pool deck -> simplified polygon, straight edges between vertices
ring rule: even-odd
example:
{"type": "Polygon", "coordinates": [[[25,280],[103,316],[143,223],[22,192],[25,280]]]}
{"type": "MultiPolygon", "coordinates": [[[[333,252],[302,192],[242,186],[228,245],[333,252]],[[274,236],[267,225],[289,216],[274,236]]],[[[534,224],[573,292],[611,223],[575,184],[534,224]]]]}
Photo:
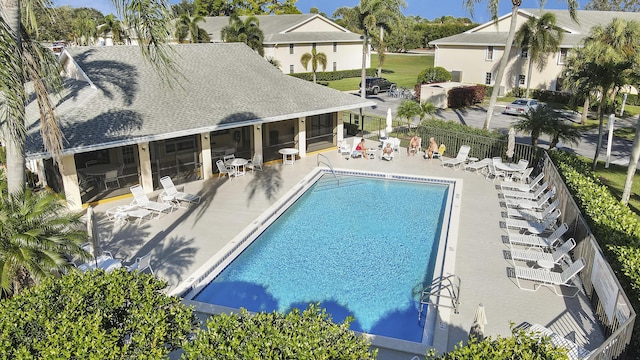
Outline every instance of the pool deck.
{"type": "MultiPolygon", "coordinates": [[[[488,323],[485,327],[485,336],[510,336],[510,325],[525,322],[540,324],[590,350],[597,348],[605,338],[586,297],[582,294],[572,298],[556,296],[550,289],[543,287],[534,292],[519,289],[513,275],[513,265],[508,256],[510,247],[502,239],[507,233],[501,225],[505,209],[500,204],[499,193],[494,183],[474,173],[442,167],[440,160],[426,160],[420,155],[408,157],[405,149],[400,149],[393,161],[352,159],[333,150],[322,152],[336,168],[463,179],[463,185],[457,248],[447,250],[447,257],[455,253],[456,261],[455,274],[461,277],[460,313],[450,315],[448,350],[452,350],[456,344],[467,339],[478,304],[484,304],[488,323]]],[[[317,154],[312,154],[296,161],[294,165],[285,165],[280,162],[264,166],[264,170],[231,180],[227,178],[217,178],[185,184],[184,192],[201,194],[202,202],[152,220],[116,226],[103,215],[107,209],[132,202],[130,197],[95,206],[100,218],[101,247],[126,263],[133,261],[136,257],[152,252],[151,264],[156,276],[169,282],[169,292],[186,280],[247,226],[317,166],[317,154]]],[[[378,359],[410,359],[414,354],[380,349],[378,359]]],[[[354,210],[347,213],[366,208],[367,199],[354,199],[354,210]]],[[[376,146],[376,142],[367,140],[367,146],[376,146]]],[[[155,201],[156,192],[149,197],[155,201]]]]}

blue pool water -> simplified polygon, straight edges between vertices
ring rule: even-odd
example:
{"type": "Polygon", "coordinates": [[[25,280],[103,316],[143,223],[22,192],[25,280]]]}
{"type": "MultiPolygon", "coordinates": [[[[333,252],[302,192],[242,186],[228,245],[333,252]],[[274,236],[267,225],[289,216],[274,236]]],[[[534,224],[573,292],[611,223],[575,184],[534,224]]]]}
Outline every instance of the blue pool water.
{"type": "Polygon", "coordinates": [[[349,315],[356,319],[350,324],[353,330],[421,343],[424,324],[417,320],[420,290],[432,280],[447,196],[448,186],[351,177],[341,178],[339,186],[331,175],[324,175],[225,269],[195,297],[195,301],[254,311],[275,311],[286,312],[293,308],[305,309],[309,303],[319,302],[332,316],[334,322],[341,322],[349,315]]]}

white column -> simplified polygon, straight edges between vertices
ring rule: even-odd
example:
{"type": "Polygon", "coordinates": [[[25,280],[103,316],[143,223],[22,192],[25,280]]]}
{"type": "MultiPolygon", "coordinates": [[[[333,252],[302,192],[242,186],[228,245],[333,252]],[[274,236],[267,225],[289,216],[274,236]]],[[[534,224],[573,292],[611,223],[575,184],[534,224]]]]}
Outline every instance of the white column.
{"type": "Polygon", "coordinates": [[[77,174],[74,155],[67,155],[63,157],[59,168],[62,179],[66,201],[69,209],[74,210],[78,210],[82,208],[81,194],[77,174]]]}
{"type": "Polygon", "coordinates": [[[341,112],[337,112],[336,127],[336,146],[339,142],[344,140],[344,127],[343,116],[343,112],[339,111],[341,112]]]}
{"type": "Polygon", "coordinates": [[[300,117],[298,120],[298,149],[299,153],[298,154],[301,158],[306,156],[306,124],[305,126],[306,117],[300,117]]]}
{"type": "Polygon", "coordinates": [[[262,124],[255,124],[257,125],[253,125],[253,145],[254,153],[261,154],[262,156],[263,152],[263,143],[262,128],[262,124]]]}
{"type": "Polygon", "coordinates": [[[153,191],[153,178],[151,165],[149,143],[144,143],[138,144],[138,150],[140,165],[140,181],[143,188],[145,192],[149,193],[153,191]]]}
{"type": "Polygon", "coordinates": [[[211,151],[210,140],[210,132],[200,134],[201,146],[201,156],[200,154],[201,162],[201,170],[200,168],[202,179],[208,179],[212,177],[213,171],[211,151]]]}

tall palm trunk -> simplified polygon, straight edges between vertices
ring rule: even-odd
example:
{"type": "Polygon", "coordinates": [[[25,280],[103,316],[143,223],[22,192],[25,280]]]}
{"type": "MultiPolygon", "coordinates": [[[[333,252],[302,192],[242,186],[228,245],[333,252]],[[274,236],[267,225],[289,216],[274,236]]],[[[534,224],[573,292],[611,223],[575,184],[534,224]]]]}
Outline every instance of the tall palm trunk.
{"type": "Polygon", "coordinates": [[[513,41],[515,37],[517,21],[516,17],[519,6],[515,4],[512,9],[509,32],[506,40],[504,52],[500,61],[493,89],[492,91],[489,105],[487,109],[487,113],[483,128],[483,129],[488,130],[493,114],[502,81],[508,62],[513,41]]]}
{"type": "Polygon", "coordinates": [[[532,59],[529,56],[528,63],[528,69],[526,83],[526,93],[525,97],[528,98],[529,98],[530,92],[530,81],[532,73],[533,63],[532,59]]]}
{"type": "Polygon", "coordinates": [[[581,123],[582,125],[586,125],[586,122],[588,117],[588,113],[590,105],[590,97],[591,96],[587,95],[584,102],[583,106],[583,110],[581,116],[581,123]]]}
{"type": "Polygon", "coordinates": [[[637,122],[635,135],[631,153],[630,163],[629,164],[625,183],[621,200],[622,203],[627,204],[629,200],[634,177],[636,173],[637,164],[640,159],[640,114],[637,122]]]}
{"type": "MultiPolygon", "coordinates": [[[[19,122],[24,122],[24,116],[17,116],[13,119],[8,119],[4,129],[4,136],[6,144],[6,148],[7,168],[11,170],[7,172],[7,180],[8,190],[11,194],[16,193],[24,187],[25,181],[25,159],[23,151],[23,139],[15,135],[19,132],[14,130],[25,126],[19,122]]],[[[16,42],[16,47],[20,52],[22,48],[20,33],[20,0],[0,0],[2,15],[11,30],[16,42]]],[[[9,116],[14,116],[17,114],[24,114],[24,103],[20,102],[17,106],[23,107],[9,116]]],[[[17,64],[17,69],[22,69],[21,64],[17,64]]],[[[21,55],[16,61],[22,62],[21,55]]],[[[14,76],[21,76],[19,73],[14,76]]]]}
{"type": "MultiPolygon", "coordinates": [[[[380,30],[380,37],[379,46],[382,47],[384,43],[384,29],[381,25],[380,30]]],[[[381,78],[382,64],[383,59],[379,59],[379,63],[377,71],[377,76],[381,78]]],[[[385,49],[382,48],[378,50],[379,55],[380,54],[384,54],[385,49]]]]}
{"type": "Polygon", "coordinates": [[[361,87],[360,85],[361,98],[366,98],[366,90],[365,92],[366,86],[366,57],[368,50],[368,36],[366,32],[363,36],[362,60],[361,79],[361,87]]]}
{"type": "Polygon", "coordinates": [[[602,145],[603,130],[604,112],[604,108],[603,103],[605,100],[605,96],[601,94],[601,99],[598,105],[598,114],[599,118],[598,133],[598,137],[594,157],[592,165],[592,170],[596,170],[597,165],[597,161],[599,157],[601,145],[602,145]]]}

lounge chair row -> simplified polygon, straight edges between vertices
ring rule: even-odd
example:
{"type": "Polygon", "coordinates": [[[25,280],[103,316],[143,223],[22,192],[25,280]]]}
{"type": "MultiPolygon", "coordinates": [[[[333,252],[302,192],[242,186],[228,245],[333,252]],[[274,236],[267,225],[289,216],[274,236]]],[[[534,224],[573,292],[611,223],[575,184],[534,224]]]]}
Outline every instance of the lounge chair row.
{"type": "Polygon", "coordinates": [[[574,287],[578,290],[568,296],[575,297],[581,289],[574,284],[575,276],[586,266],[583,258],[573,261],[570,253],[577,244],[573,238],[563,241],[563,236],[568,230],[567,223],[557,224],[561,214],[558,199],[554,199],[555,189],[544,180],[543,172],[528,182],[516,184],[511,181],[505,181],[500,183],[507,211],[504,221],[507,229],[511,256],[514,264],[514,274],[518,285],[521,289],[534,291],[543,286],[550,287],[556,295],[563,295],[559,287],[574,287]],[[526,266],[519,265],[515,262],[527,262],[526,266]],[[525,286],[525,282],[532,282],[533,286],[525,286]]]}
{"type": "Polygon", "coordinates": [[[159,217],[163,214],[168,214],[177,208],[185,207],[185,204],[196,204],[200,202],[201,196],[178,191],[170,177],[166,176],[160,179],[163,190],[158,196],[159,201],[151,201],[140,184],[129,187],[134,199],[129,205],[123,205],[112,208],[106,211],[107,217],[116,223],[121,222],[127,222],[131,219],[135,219],[138,225],[145,219],[151,219],[159,217]]]}

